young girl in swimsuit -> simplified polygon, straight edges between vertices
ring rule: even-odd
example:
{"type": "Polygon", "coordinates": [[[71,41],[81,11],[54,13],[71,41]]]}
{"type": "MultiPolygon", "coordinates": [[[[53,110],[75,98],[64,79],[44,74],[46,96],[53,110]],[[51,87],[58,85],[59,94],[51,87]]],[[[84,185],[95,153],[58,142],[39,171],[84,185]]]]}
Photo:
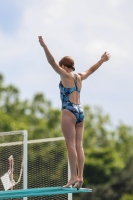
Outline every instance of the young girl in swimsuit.
{"type": "Polygon", "coordinates": [[[110,56],[109,54],[105,52],[101,57],[101,59],[95,64],[87,70],[82,73],[74,74],[75,67],[74,66],[74,61],[71,57],[67,56],[66,56],[59,61],[59,65],[55,62],[54,58],[50,52],[48,48],[44,42],[42,36],[39,36],[38,38],[41,46],[43,47],[46,57],[49,63],[55,71],[55,72],[59,74],[61,80],[59,84],[61,101],[62,101],[62,113],[61,126],[63,134],[65,138],[66,145],[68,153],[68,157],[70,166],[71,177],[67,184],[62,187],[68,187],[72,185],[74,187],[78,188],[82,187],[83,181],[84,158],[84,153],[82,144],[82,140],[84,128],[84,115],[83,110],[80,104],[80,93],[82,86],[82,81],[84,80],[95,71],[105,62],[109,60],[110,56]],[[77,170],[78,168],[78,172],[77,174],[77,170]]]}

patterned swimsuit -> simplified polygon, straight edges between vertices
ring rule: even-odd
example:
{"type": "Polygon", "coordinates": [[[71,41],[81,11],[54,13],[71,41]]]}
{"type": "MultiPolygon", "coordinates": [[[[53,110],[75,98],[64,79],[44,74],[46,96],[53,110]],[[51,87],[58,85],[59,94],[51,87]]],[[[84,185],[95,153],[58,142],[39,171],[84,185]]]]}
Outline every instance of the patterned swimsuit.
{"type": "Polygon", "coordinates": [[[63,86],[62,82],[59,83],[60,92],[60,96],[62,103],[62,110],[65,109],[69,110],[71,112],[75,115],[76,119],[76,123],[79,123],[83,121],[84,117],[83,109],[82,108],[80,104],[76,104],[71,102],[70,103],[69,96],[72,92],[77,91],[79,93],[80,93],[80,89],[77,86],[77,75],[76,77],[75,86],[71,88],[67,88],[63,86]]]}

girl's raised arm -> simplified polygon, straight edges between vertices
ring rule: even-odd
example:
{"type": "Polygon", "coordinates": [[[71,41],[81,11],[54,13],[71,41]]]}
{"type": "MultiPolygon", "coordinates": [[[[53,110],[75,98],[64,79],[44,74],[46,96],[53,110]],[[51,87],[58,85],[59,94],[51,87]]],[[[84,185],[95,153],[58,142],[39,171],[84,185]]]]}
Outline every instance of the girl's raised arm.
{"type": "Polygon", "coordinates": [[[48,62],[56,72],[60,75],[65,76],[66,74],[65,70],[58,65],[55,61],[54,58],[50,52],[48,48],[44,42],[42,36],[38,36],[39,42],[40,44],[43,48],[48,62]]]}
{"type": "Polygon", "coordinates": [[[81,73],[77,73],[81,76],[81,80],[86,80],[84,79],[88,78],[89,74],[90,75],[98,69],[103,63],[104,62],[108,61],[110,58],[110,53],[109,55],[106,51],[101,57],[101,59],[87,70],[81,73]]]}

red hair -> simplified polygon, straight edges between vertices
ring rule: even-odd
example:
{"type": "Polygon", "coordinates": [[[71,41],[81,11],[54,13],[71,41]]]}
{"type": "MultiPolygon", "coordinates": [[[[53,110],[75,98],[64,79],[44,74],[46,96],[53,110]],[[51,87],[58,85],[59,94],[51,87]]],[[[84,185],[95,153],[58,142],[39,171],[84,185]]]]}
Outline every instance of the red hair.
{"type": "Polygon", "coordinates": [[[62,58],[59,62],[59,66],[62,66],[63,65],[67,67],[72,69],[74,72],[75,68],[74,65],[74,61],[70,56],[66,56],[62,58]]]}

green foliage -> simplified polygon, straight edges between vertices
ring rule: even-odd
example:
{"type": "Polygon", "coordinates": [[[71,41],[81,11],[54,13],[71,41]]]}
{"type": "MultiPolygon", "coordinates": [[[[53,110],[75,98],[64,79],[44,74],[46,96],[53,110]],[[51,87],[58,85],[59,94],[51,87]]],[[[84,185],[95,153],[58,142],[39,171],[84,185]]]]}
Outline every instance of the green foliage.
{"type": "Polygon", "coordinates": [[[112,181],[107,183],[108,182],[104,183],[94,184],[93,185],[90,183],[86,185],[86,187],[94,189],[92,193],[88,195],[89,194],[81,194],[79,199],[82,200],[89,200],[87,199],[96,200],[121,200],[121,197],[125,194],[132,194],[133,182],[132,170],[133,162],[133,157],[131,157],[129,161],[126,165],[126,167],[122,170],[118,171],[114,173],[113,171],[112,176],[112,181]]]}
{"type": "Polygon", "coordinates": [[[85,168],[84,172],[85,176],[85,184],[98,184],[110,182],[112,181],[112,174],[124,168],[125,164],[124,165],[125,160],[123,160],[120,156],[118,151],[116,151],[116,141],[113,133],[111,130],[111,124],[110,119],[108,115],[104,115],[101,109],[97,107],[93,109],[88,106],[84,106],[85,116],[85,123],[84,140],[85,162],[85,168]]]}
{"type": "Polygon", "coordinates": [[[133,195],[129,194],[124,194],[120,200],[133,200],[133,195]]]}
{"type": "Polygon", "coordinates": [[[18,130],[28,130],[29,135],[29,139],[35,139],[62,136],[61,130],[60,127],[60,123],[61,113],[59,109],[53,109],[51,106],[51,102],[46,99],[44,95],[39,93],[34,96],[32,100],[28,101],[29,100],[22,101],[20,100],[19,95],[19,90],[15,87],[12,85],[6,86],[5,87],[3,83],[4,79],[2,75],[0,75],[0,130],[1,132],[18,130]]]}
{"type": "Polygon", "coordinates": [[[118,153],[119,151],[119,156],[125,161],[125,165],[129,160],[130,158],[133,154],[133,128],[124,124],[120,124],[116,129],[115,134],[116,139],[115,140],[115,148],[118,153]]]}
{"type": "Polygon", "coordinates": [[[119,170],[123,168],[123,162],[121,158],[120,160],[118,153],[113,149],[109,146],[110,147],[103,147],[98,149],[94,148],[89,149],[86,151],[85,152],[86,161],[85,162],[85,167],[84,171],[85,175],[85,183],[98,184],[105,183],[112,180],[112,175],[114,172],[119,170]]]}
{"type": "Polygon", "coordinates": [[[92,194],[80,194],[79,198],[75,195],[74,200],[88,200],[89,198],[92,200],[120,200],[121,195],[125,192],[130,193],[133,186],[132,171],[131,169],[133,165],[133,162],[131,165],[131,159],[133,155],[133,149],[132,151],[133,141],[133,130],[131,127],[121,124],[114,131],[111,125],[110,119],[108,115],[104,115],[102,109],[97,107],[93,108],[86,106],[84,107],[85,115],[85,119],[84,142],[85,160],[84,175],[84,187],[92,188],[93,190],[92,194]]]}
{"type": "Polygon", "coordinates": [[[85,126],[84,135],[84,146],[85,148],[94,147],[98,148],[103,147],[101,146],[108,147],[110,144],[110,142],[112,138],[112,131],[111,133],[108,129],[111,125],[110,118],[108,115],[104,115],[101,108],[97,107],[96,107],[93,109],[88,106],[84,106],[85,119],[85,123],[84,128],[85,126]]]}
{"type": "MultiPolygon", "coordinates": [[[[84,187],[88,187],[93,189],[93,193],[88,195],[89,194],[82,194],[74,197],[75,200],[88,200],[90,196],[92,200],[128,200],[131,195],[125,195],[132,193],[133,181],[132,177],[133,155],[133,128],[124,124],[119,124],[116,128],[112,127],[111,122],[109,115],[103,113],[103,111],[101,108],[97,107],[92,108],[87,105],[84,107],[85,119],[84,132],[83,143],[85,155],[84,180],[84,187]]],[[[60,125],[61,117],[61,111],[58,109],[53,109],[50,101],[46,99],[44,95],[40,93],[35,95],[31,100],[26,100],[22,101],[19,97],[19,90],[15,86],[11,85],[5,86],[3,77],[0,73],[0,132],[3,132],[19,130],[28,130],[29,135],[29,139],[35,139],[48,138],[62,136],[60,125]]],[[[39,146],[37,152],[35,149],[35,156],[45,163],[43,155],[40,155],[39,146]]],[[[47,148],[46,154],[54,149],[47,148]]],[[[59,146],[57,152],[60,157],[60,150],[59,146]]]]}
{"type": "MultiPolygon", "coordinates": [[[[50,184],[51,182],[55,184],[55,186],[59,184],[58,181],[60,177],[61,180],[63,176],[63,172],[62,168],[64,169],[66,168],[68,163],[67,164],[66,155],[66,151],[64,151],[64,142],[60,141],[56,142],[52,142],[54,143],[50,144],[46,142],[41,144],[39,143],[34,144],[30,144],[29,150],[28,153],[29,163],[29,167],[30,169],[28,174],[29,180],[28,182],[30,183],[29,186],[30,187],[35,184],[32,182],[38,181],[39,183],[39,179],[44,179],[46,184],[46,182],[50,184]],[[37,168],[36,173],[34,177],[35,166],[37,166],[37,168]],[[29,178],[32,177],[32,180],[29,178]],[[54,161],[54,166],[53,164],[54,161]]],[[[45,187],[44,182],[42,182],[43,186],[39,185],[39,187],[45,187]]]]}

